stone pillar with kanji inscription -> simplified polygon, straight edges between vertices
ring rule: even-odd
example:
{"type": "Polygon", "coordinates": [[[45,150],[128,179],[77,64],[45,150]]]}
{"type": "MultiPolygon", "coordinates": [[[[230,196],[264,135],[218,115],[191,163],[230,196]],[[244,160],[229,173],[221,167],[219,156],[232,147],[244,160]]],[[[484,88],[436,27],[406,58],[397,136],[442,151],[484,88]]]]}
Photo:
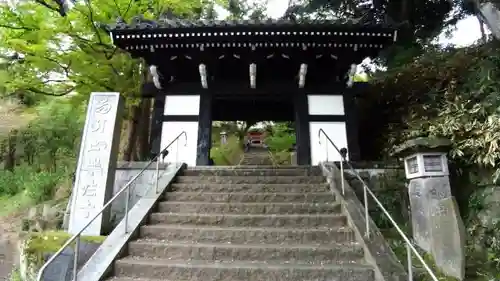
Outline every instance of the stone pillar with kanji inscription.
{"type": "MultiPolygon", "coordinates": [[[[113,196],[113,187],[118,153],[123,104],[123,99],[119,93],[109,92],[97,92],[91,94],[88,106],[85,124],[82,136],[80,149],[72,195],[68,233],[75,234],[88,224],[91,220],[113,196]]],[[[103,229],[109,221],[110,208],[94,220],[82,233],[86,235],[101,235],[103,229]]]]}
{"type": "Polygon", "coordinates": [[[463,280],[465,275],[465,229],[454,198],[451,192],[446,152],[451,144],[450,140],[434,138],[418,138],[407,141],[395,150],[396,154],[404,158],[406,176],[409,181],[408,190],[411,211],[413,236],[417,245],[432,255],[437,266],[447,275],[463,280]]]}

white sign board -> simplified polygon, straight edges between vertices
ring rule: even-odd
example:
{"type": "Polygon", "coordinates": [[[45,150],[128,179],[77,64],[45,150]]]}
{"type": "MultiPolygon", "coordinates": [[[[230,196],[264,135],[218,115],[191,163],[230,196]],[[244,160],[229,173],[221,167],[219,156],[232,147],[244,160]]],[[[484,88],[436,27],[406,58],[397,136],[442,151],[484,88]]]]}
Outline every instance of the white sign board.
{"type": "MultiPolygon", "coordinates": [[[[121,125],[122,103],[122,99],[119,93],[92,93],[89,102],[85,124],[82,137],[79,157],[76,172],[75,182],[73,188],[72,202],[68,233],[75,234],[88,224],[93,217],[101,210],[103,206],[111,197],[113,193],[113,188],[115,169],[117,158],[121,125]]],[[[92,224],[84,230],[83,234],[88,235],[101,235],[102,225],[108,221],[109,210],[96,218],[92,224]]]]}

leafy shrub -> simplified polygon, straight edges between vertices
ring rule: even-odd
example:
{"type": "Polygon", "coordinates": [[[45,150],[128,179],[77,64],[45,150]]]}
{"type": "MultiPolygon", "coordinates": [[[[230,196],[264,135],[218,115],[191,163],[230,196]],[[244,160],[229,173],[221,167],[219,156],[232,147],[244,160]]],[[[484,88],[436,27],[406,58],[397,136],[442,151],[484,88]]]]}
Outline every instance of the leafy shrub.
{"type": "Polygon", "coordinates": [[[41,202],[50,199],[54,192],[59,182],[70,175],[72,173],[63,169],[56,171],[48,171],[38,170],[27,165],[17,166],[13,172],[9,171],[0,171],[0,194],[5,195],[12,196],[21,192],[23,192],[35,202],[41,202]]]}
{"type": "Polygon", "coordinates": [[[236,136],[229,136],[226,144],[214,147],[212,147],[210,156],[213,160],[215,165],[228,166],[234,165],[238,165],[240,160],[243,153],[242,147],[240,142],[236,136]]]}
{"type": "Polygon", "coordinates": [[[290,128],[290,124],[286,123],[276,123],[270,127],[269,134],[265,141],[266,144],[272,152],[280,152],[287,151],[292,148],[296,141],[296,137],[294,131],[290,128]]]}
{"type": "Polygon", "coordinates": [[[16,146],[17,156],[17,165],[12,171],[0,170],[0,195],[12,196],[22,192],[36,203],[50,199],[59,183],[70,178],[76,163],[76,156],[84,120],[83,107],[76,107],[63,99],[55,99],[47,103],[43,104],[36,108],[37,117],[25,127],[19,130],[16,146]]]}

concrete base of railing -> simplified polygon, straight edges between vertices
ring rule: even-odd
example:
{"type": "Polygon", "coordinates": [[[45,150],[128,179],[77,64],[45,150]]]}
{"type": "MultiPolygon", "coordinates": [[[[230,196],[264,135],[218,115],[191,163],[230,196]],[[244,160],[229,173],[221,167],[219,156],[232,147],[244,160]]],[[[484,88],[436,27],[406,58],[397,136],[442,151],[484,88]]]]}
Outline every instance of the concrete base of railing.
{"type": "Polygon", "coordinates": [[[77,280],[92,281],[99,281],[107,274],[112,267],[114,260],[120,256],[126,248],[128,242],[136,236],[140,227],[145,221],[153,208],[165,190],[179,172],[186,167],[183,165],[177,166],[173,165],[162,172],[159,179],[159,192],[155,194],[155,186],[151,187],[149,192],[140,199],[138,201],[129,212],[128,225],[128,230],[125,234],[125,227],[123,219],[111,233],[96,252],[82,268],[78,273],[77,280]]]}
{"type": "Polygon", "coordinates": [[[340,189],[340,176],[334,177],[335,174],[340,175],[340,171],[334,163],[319,163],[324,175],[327,179],[331,189],[338,198],[342,198],[341,202],[345,213],[347,216],[349,224],[355,232],[358,239],[357,240],[363,243],[365,257],[370,264],[374,266],[377,281],[408,281],[408,276],[403,266],[398,260],[396,256],[386,241],[376,224],[369,217],[370,237],[365,237],[366,222],[364,213],[364,206],[358,198],[350,185],[345,180],[344,185],[344,196],[340,189]]]}

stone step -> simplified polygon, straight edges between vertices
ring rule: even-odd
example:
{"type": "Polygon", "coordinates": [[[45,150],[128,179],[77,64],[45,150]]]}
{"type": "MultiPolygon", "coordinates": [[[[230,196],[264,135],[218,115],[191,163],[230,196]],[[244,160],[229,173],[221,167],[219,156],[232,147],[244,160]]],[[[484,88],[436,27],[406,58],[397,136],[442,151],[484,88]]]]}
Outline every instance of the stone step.
{"type": "Polygon", "coordinates": [[[293,193],[247,193],[243,192],[223,193],[201,192],[167,192],[164,196],[165,199],[169,201],[185,201],[208,202],[269,202],[267,203],[276,202],[294,202],[305,203],[309,202],[320,203],[330,203],[335,202],[335,197],[332,193],[328,192],[293,193]]]}
{"type": "Polygon", "coordinates": [[[284,168],[280,169],[276,168],[267,169],[257,168],[241,168],[229,169],[225,168],[221,169],[213,168],[191,168],[183,171],[183,176],[321,176],[321,170],[314,168],[284,168]]]}
{"type": "Polygon", "coordinates": [[[205,191],[212,192],[254,192],[258,193],[261,192],[284,193],[290,192],[295,193],[322,192],[328,192],[329,190],[326,183],[316,184],[225,184],[203,183],[175,183],[171,185],[171,191],[194,192],[201,192],[205,191]]]}
{"type": "Polygon", "coordinates": [[[284,243],[291,244],[305,244],[328,245],[340,243],[347,243],[355,241],[355,235],[352,229],[347,227],[329,228],[324,227],[318,228],[286,228],[264,227],[231,227],[209,226],[187,225],[145,225],[140,228],[140,238],[150,238],[161,239],[169,241],[177,241],[182,240],[201,243],[215,243],[242,244],[246,243],[253,244],[265,243],[270,244],[280,244],[284,243]]]}
{"type": "Polygon", "coordinates": [[[373,268],[367,265],[329,265],[331,264],[320,265],[298,264],[294,263],[288,264],[265,262],[239,261],[237,262],[220,262],[173,260],[157,259],[137,257],[129,257],[115,261],[114,274],[119,277],[123,276],[143,278],[151,278],[165,280],[216,281],[228,280],[237,281],[261,281],[265,280],[286,281],[338,280],[347,281],[374,281],[374,272],[373,268]]]}
{"type": "Polygon", "coordinates": [[[189,167],[185,170],[250,170],[254,169],[265,170],[284,170],[295,169],[299,170],[304,169],[315,170],[319,170],[321,169],[317,166],[305,165],[289,165],[283,166],[261,165],[257,166],[253,165],[249,166],[241,165],[237,165],[239,166],[197,166],[189,167]]]}
{"type": "Polygon", "coordinates": [[[337,214],[316,214],[312,215],[306,214],[282,214],[274,215],[240,214],[207,214],[185,213],[152,213],[149,220],[151,224],[182,224],[207,225],[230,226],[248,226],[271,227],[341,227],[347,225],[347,220],[345,215],[337,214]]]}
{"type": "Polygon", "coordinates": [[[328,213],[341,213],[341,205],[338,203],[286,203],[236,203],[218,203],[196,202],[191,201],[185,202],[165,201],[167,202],[160,202],[158,210],[160,212],[187,213],[227,213],[250,214],[305,214],[328,213]]]}
{"type": "Polygon", "coordinates": [[[309,264],[345,264],[362,263],[364,257],[363,248],[357,244],[336,244],[324,246],[301,244],[300,245],[294,244],[238,244],[208,243],[203,243],[184,241],[147,240],[137,240],[130,243],[128,254],[132,256],[149,257],[171,260],[205,260],[224,261],[245,260],[258,261],[289,262],[298,261],[309,264]]]}
{"type": "Polygon", "coordinates": [[[174,180],[178,183],[206,183],[229,184],[258,184],[262,183],[273,184],[297,184],[320,183],[327,183],[323,176],[200,176],[179,176],[174,180]]]}
{"type": "Polygon", "coordinates": [[[114,276],[112,277],[104,280],[107,281],[172,281],[174,280],[161,279],[157,279],[143,278],[127,277],[125,276],[117,277],[114,276]]]}

